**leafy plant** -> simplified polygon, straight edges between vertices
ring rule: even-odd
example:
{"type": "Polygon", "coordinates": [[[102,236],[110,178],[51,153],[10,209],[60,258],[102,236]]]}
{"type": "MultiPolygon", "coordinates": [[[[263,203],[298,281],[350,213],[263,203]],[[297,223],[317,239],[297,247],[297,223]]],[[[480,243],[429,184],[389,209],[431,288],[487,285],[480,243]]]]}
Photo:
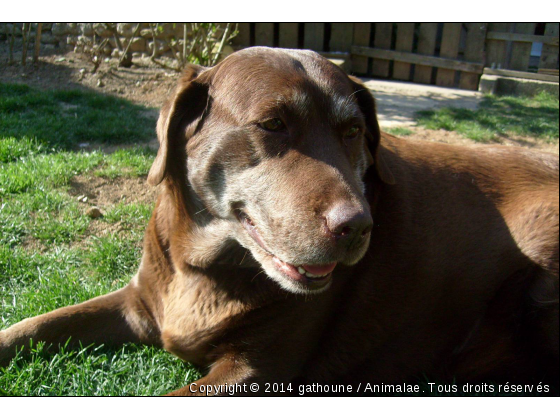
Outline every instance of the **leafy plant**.
{"type": "MultiPolygon", "coordinates": [[[[165,29],[164,25],[157,23],[150,23],[150,29],[152,33],[152,53],[151,60],[162,67],[179,71],[188,63],[199,64],[205,66],[212,66],[217,63],[222,53],[224,46],[228,44],[238,33],[237,24],[228,23],[224,24],[208,23],[183,23],[183,36],[180,40],[173,35],[165,36],[164,39],[177,62],[177,67],[170,66],[156,59],[157,51],[157,42],[158,34],[165,34],[165,29]]],[[[175,29],[177,24],[173,23],[171,28],[175,29]]]]}

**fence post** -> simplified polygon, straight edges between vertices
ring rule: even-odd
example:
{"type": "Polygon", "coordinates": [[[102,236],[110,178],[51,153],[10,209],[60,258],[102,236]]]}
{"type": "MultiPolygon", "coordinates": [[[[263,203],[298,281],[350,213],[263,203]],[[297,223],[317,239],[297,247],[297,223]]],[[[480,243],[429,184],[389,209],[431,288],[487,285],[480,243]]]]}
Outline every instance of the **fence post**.
{"type": "MultiPolygon", "coordinates": [[[[375,48],[390,49],[391,47],[391,40],[392,36],[393,24],[391,23],[375,23],[375,35],[374,44],[375,48]]],[[[374,76],[385,77],[389,77],[390,64],[390,60],[377,59],[373,59],[373,65],[372,72],[374,76]]]]}
{"type": "Polygon", "coordinates": [[[293,49],[298,48],[298,31],[299,23],[279,23],[279,47],[285,48],[289,48],[293,49]]]}
{"type": "Polygon", "coordinates": [[[258,46],[263,46],[274,47],[274,23],[255,23],[255,44],[258,46]]]}
{"type": "Polygon", "coordinates": [[[251,42],[250,41],[251,37],[250,30],[250,23],[239,23],[238,26],[238,34],[234,39],[232,44],[237,45],[243,48],[250,46],[251,46],[251,42]]]}
{"type": "MultiPolygon", "coordinates": [[[[445,23],[443,29],[442,40],[440,54],[441,57],[454,59],[458,56],[460,38],[462,25],[461,23],[445,23]]],[[[448,87],[454,86],[456,70],[452,70],[439,68],[437,72],[436,85],[448,87]]]]}
{"type": "MultiPolygon", "coordinates": [[[[411,52],[413,48],[414,27],[414,23],[397,23],[397,33],[395,51],[411,52]]],[[[393,78],[406,81],[410,80],[411,65],[407,63],[395,61],[393,69],[393,78]]]]}
{"type": "MultiPolygon", "coordinates": [[[[520,71],[527,71],[529,67],[530,55],[532,47],[532,42],[517,42],[513,41],[511,57],[509,68],[520,71]]],[[[536,23],[516,23],[513,33],[528,34],[533,35],[535,30],[536,23]]]]}
{"type": "MultiPolygon", "coordinates": [[[[369,47],[371,24],[369,23],[354,23],[353,45],[360,46],[369,47]]],[[[362,74],[366,74],[368,71],[368,57],[352,56],[351,64],[352,66],[352,72],[362,74]]]]}
{"type": "Polygon", "coordinates": [[[352,44],[353,36],[353,23],[332,23],[331,28],[331,35],[329,45],[329,50],[333,52],[349,52],[352,44]]]}
{"type": "MultiPolygon", "coordinates": [[[[421,23],[419,29],[418,49],[418,53],[424,55],[433,56],[435,53],[436,40],[438,24],[436,23],[421,23]]],[[[431,80],[433,66],[416,65],[415,68],[413,81],[417,83],[430,84],[431,80]]]]}
{"type": "Polygon", "coordinates": [[[304,27],[304,48],[310,49],[316,51],[323,51],[324,31],[324,23],[306,23],[304,27]]]}
{"type": "MultiPolygon", "coordinates": [[[[465,55],[464,57],[466,61],[477,62],[484,62],[484,49],[487,27],[487,23],[467,23],[467,33],[465,51],[465,55]]],[[[477,90],[480,76],[480,74],[462,71],[460,75],[459,87],[464,89],[477,90]]]]}
{"type": "MultiPolygon", "coordinates": [[[[559,47],[547,44],[544,44],[539,65],[539,69],[558,69],[559,55],[559,47]]],[[[544,35],[549,36],[559,37],[559,23],[547,23],[545,27],[545,31],[544,35]]]]}
{"type": "MultiPolygon", "coordinates": [[[[507,67],[506,62],[506,56],[507,42],[500,40],[486,40],[486,52],[485,67],[489,67],[497,69],[507,67]]],[[[510,23],[489,23],[488,27],[488,31],[497,32],[507,32],[509,28],[510,23]]]]}

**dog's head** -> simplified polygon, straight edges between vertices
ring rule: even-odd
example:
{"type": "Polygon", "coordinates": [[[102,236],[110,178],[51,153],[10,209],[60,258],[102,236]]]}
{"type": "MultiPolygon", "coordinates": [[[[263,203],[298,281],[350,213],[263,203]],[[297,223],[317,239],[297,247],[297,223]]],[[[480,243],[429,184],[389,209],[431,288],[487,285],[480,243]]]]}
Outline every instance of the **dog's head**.
{"type": "Polygon", "coordinates": [[[175,92],[162,109],[158,123],[159,151],[149,175],[149,182],[156,185],[166,178],[169,183],[183,183],[190,205],[189,216],[197,228],[190,231],[190,246],[184,245],[185,257],[194,264],[204,266],[217,256],[217,251],[232,240],[247,249],[269,276],[287,290],[306,293],[324,290],[330,284],[331,274],[337,264],[353,265],[363,257],[368,247],[373,221],[365,195],[364,174],[374,164],[378,180],[391,183],[392,177],[377,153],[380,136],[373,97],[366,88],[323,57],[311,51],[286,50],[257,47],[243,50],[233,54],[214,68],[191,67],[186,71],[175,92]]]}

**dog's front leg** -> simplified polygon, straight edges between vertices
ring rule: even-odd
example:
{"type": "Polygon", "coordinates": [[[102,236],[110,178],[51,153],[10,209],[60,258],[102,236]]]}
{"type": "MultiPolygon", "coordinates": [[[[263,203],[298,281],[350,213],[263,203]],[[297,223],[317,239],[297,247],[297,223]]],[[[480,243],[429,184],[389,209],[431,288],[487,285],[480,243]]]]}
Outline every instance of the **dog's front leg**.
{"type": "Polygon", "coordinates": [[[255,395],[256,389],[250,387],[250,383],[256,382],[254,372],[243,360],[242,358],[228,355],[223,357],[214,363],[208,374],[199,380],[191,383],[184,387],[167,394],[167,396],[213,396],[241,394],[255,395]]]}
{"type": "Polygon", "coordinates": [[[66,307],[38,316],[26,319],[0,332],[0,366],[6,366],[16,353],[16,349],[29,345],[31,339],[33,343],[42,342],[57,345],[65,344],[70,338],[71,345],[80,342],[84,345],[95,343],[104,343],[112,345],[118,345],[128,342],[159,344],[159,334],[157,329],[145,314],[135,295],[133,288],[129,285],[115,292],[95,298],[80,304],[66,307]]]}

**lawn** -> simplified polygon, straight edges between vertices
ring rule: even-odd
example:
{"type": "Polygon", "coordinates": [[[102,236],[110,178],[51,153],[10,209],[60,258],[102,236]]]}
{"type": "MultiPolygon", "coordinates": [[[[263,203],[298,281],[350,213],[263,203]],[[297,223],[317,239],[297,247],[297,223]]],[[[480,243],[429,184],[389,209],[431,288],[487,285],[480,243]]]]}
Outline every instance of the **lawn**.
{"type": "Polygon", "coordinates": [[[535,138],[550,144],[558,144],[559,134],[559,98],[544,91],[533,97],[515,97],[486,95],[483,99],[478,109],[474,110],[455,108],[445,108],[418,112],[417,124],[428,129],[455,131],[476,142],[487,143],[498,141],[500,137],[515,136],[535,138]]]}
{"type": "Polygon", "coordinates": [[[383,131],[395,136],[404,137],[409,136],[414,133],[413,130],[410,129],[406,127],[396,126],[398,127],[388,127],[383,129],[383,131]]]}
{"type": "MultiPolygon", "coordinates": [[[[84,91],[40,91],[24,85],[0,84],[0,249],[0,329],[4,329],[20,320],[113,291],[125,285],[137,269],[141,254],[141,240],[154,203],[127,199],[103,208],[104,218],[91,220],[84,212],[89,206],[79,202],[72,193],[72,181],[80,176],[105,179],[108,183],[123,178],[145,178],[155,154],[145,144],[154,137],[155,120],[149,110],[117,98],[84,91]],[[127,145],[111,154],[102,152],[104,147],[113,144],[127,145]],[[86,142],[96,150],[85,152],[78,146],[86,142]]],[[[0,368],[0,395],[158,395],[180,387],[198,377],[199,372],[162,350],[149,347],[129,345],[119,349],[109,349],[99,345],[79,350],[63,348],[52,354],[45,352],[40,344],[32,353],[16,357],[7,368],[0,368]]]]}

